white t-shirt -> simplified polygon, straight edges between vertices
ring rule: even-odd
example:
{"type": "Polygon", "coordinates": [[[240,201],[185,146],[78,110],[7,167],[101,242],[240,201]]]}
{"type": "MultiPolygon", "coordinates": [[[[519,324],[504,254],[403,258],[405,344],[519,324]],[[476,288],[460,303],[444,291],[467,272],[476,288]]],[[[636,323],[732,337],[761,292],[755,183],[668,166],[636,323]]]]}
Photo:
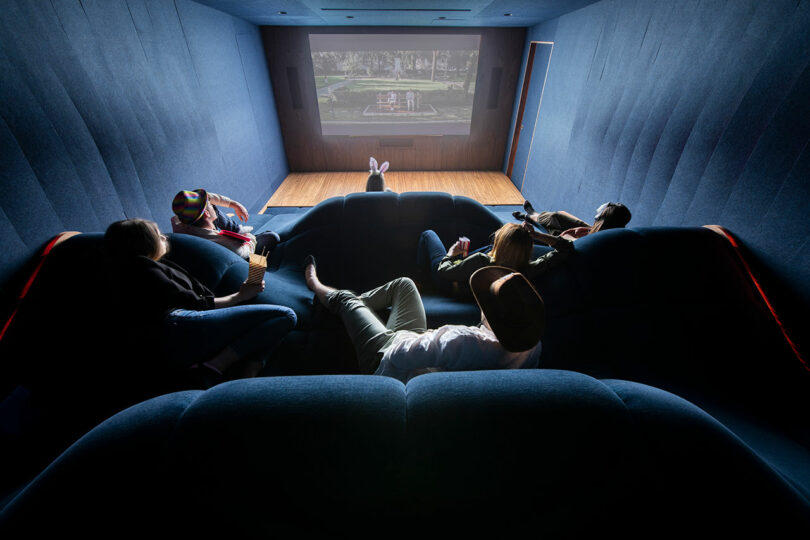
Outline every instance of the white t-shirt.
{"type": "Polygon", "coordinates": [[[375,374],[393,377],[405,382],[416,374],[416,370],[427,368],[436,368],[441,371],[455,371],[501,369],[534,368],[538,366],[541,349],[541,342],[529,350],[517,353],[512,353],[503,348],[491,330],[484,326],[445,325],[439,328],[421,333],[409,331],[399,331],[385,351],[375,374]]]}

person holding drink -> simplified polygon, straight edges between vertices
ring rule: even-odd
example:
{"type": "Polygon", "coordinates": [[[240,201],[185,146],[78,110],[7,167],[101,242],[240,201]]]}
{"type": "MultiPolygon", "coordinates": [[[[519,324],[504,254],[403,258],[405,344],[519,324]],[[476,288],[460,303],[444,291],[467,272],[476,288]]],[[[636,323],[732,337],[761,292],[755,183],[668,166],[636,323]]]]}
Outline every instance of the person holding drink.
{"type": "Polygon", "coordinates": [[[492,244],[469,253],[469,239],[462,237],[446,250],[437,234],[431,230],[424,231],[419,240],[417,262],[429,281],[441,292],[462,296],[469,296],[470,292],[468,284],[470,276],[478,269],[493,265],[509,268],[524,275],[530,280],[562,262],[573,249],[573,244],[569,240],[530,230],[521,224],[506,223],[494,233],[492,244]],[[531,258],[535,239],[555,249],[533,260],[531,258]]]}

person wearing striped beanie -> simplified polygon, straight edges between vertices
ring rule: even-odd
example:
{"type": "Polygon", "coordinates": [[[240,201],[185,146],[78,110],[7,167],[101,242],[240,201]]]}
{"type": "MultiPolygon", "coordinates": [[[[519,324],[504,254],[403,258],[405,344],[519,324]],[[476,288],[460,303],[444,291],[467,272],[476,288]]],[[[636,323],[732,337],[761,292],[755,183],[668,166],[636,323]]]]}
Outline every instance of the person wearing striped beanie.
{"type": "Polygon", "coordinates": [[[171,218],[173,233],[192,235],[208,239],[222,245],[246,259],[253,253],[267,254],[271,252],[280,239],[277,233],[268,230],[255,235],[251,234],[252,227],[239,224],[224,214],[218,207],[232,208],[240,220],[245,221],[249,218],[246,208],[240,203],[227,197],[201,189],[195,190],[183,190],[177,193],[172,202],[172,209],[175,215],[171,218]]]}

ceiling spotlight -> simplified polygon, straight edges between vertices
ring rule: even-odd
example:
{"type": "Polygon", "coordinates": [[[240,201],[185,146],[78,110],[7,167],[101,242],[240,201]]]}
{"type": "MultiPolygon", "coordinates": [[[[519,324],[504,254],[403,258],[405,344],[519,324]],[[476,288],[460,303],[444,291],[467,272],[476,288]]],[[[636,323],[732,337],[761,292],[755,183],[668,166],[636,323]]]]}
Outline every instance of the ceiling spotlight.
{"type": "Polygon", "coordinates": [[[281,15],[285,15],[288,13],[285,11],[279,11],[278,14],[281,15]]]}
{"type": "Polygon", "coordinates": [[[504,16],[506,17],[510,17],[514,14],[510,13],[505,13],[504,16]]]}

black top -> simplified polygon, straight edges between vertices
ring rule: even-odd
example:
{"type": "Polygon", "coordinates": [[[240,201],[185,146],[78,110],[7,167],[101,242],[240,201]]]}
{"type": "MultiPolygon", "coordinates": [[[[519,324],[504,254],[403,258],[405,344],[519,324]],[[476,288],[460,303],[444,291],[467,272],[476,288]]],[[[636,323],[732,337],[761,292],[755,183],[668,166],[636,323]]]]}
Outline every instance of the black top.
{"type": "Polygon", "coordinates": [[[115,327],[115,350],[111,350],[109,360],[110,364],[127,366],[127,384],[134,384],[161,392],[172,391],[173,386],[164,387],[166,378],[154,374],[164,374],[167,368],[166,359],[163,352],[165,344],[164,322],[168,314],[175,309],[206,310],[214,308],[214,294],[202,283],[177,264],[167,260],[155,261],[147,257],[139,256],[110,266],[107,277],[112,288],[110,297],[116,307],[109,317],[115,317],[118,323],[115,327]]]}
{"type": "MultiPolygon", "coordinates": [[[[459,285],[459,293],[468,296],[473,296],[468,286],[470,278],[474,272],[481,268],[495,264],[493,259],[485,253],[480,252],[469,255],[465,258],[459,255],[453,257],[445,256],[441,259],[437,268],[437,275],[450,282],[456,282],[465,286],[459,285]]],[[[528,263],[526,267],[518,270],[531,281],[543,274],[563,263],[574,251],[573,242],[566,239],[559,238],[555,248],[528,263]]]]}
{"type": "Polygon", "coordinates": [[[174,309],[205,310],[214,309],[214,294],[202,283],[177,264],[167,260],[155,261],[147,257],[139,256],[134,258],[123,268],[121,295],[122,307],[137,317],[142,317],[145,321],[160,322],[174,309]]]}

